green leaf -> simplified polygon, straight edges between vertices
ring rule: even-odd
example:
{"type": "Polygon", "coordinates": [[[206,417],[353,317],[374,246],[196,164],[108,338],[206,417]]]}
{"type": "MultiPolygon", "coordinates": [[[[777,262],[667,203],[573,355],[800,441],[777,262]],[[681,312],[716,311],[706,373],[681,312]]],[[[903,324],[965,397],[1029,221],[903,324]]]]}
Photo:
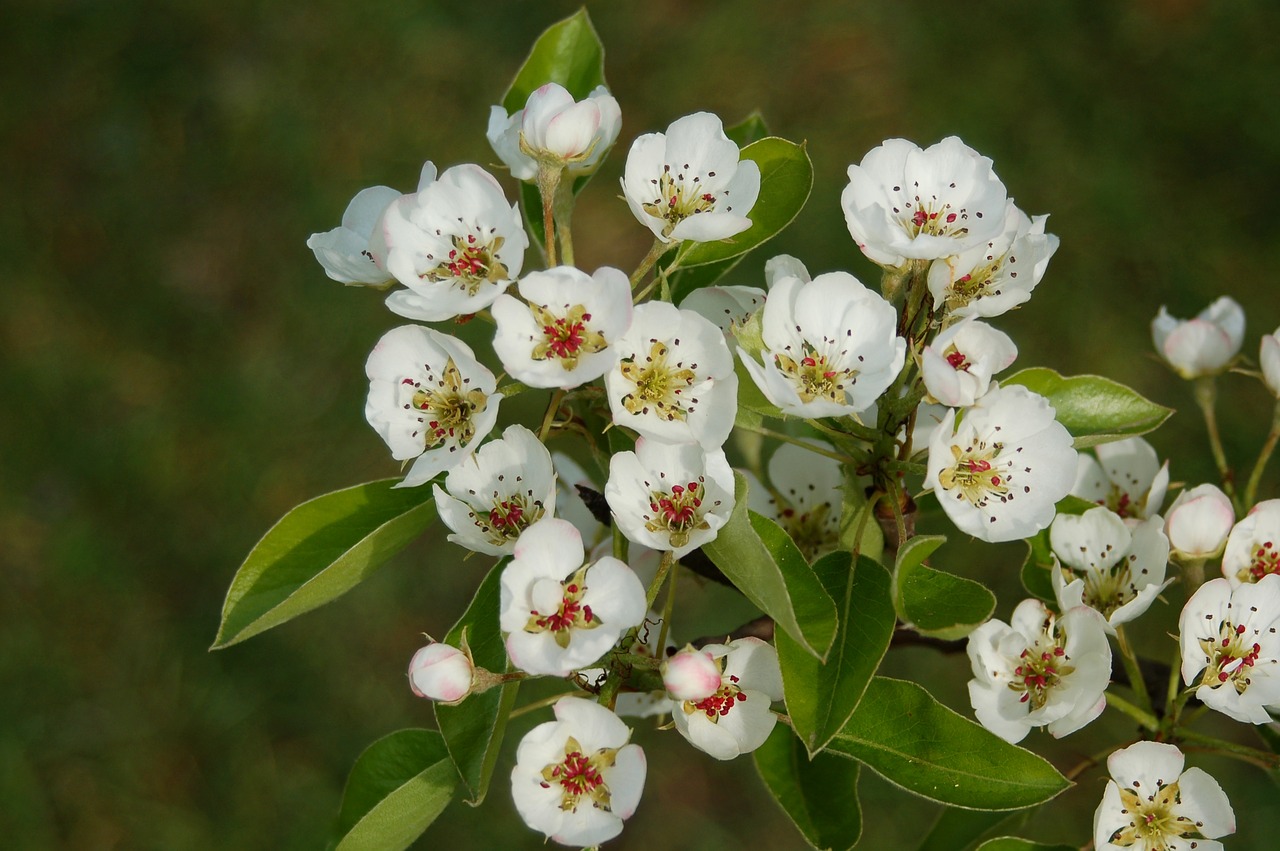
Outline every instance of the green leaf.
{"type": "Polygon", "coordinates": [[[849,472],[846,476],[843,492],[840,534],[840,546],[851,551],[857,551],[863,556],[879,561],[884,552],[884,536],[883,531],[874,516],[874,506],[865,498],[853,472],[849,472]]]}
{"type": "Polygon", "coordinates": [[[802,209],[810,194],[813,180],[813,167],[803,143],[799,145],[778,137],[767,137],[749,145],[742,150],[741,158],[756,161],[761,171],[761,186],[758,200],[748,215],[753,223],[749,229],[727,240],[703,243],[685,242],[678,251],[676,263],[685,268],[720,262],[746,253],[774,236],[786,227],[802,209]]]}
{"type": "Polygon", "coordinates": [[[1021,809],[1049,800],[1071,785],[1051,764],[1034,754],[1007,742],[941,704],[918,684],[876,676],[846,727],[834,738],[826,751],[857,759],[893,783],[914,794],[951,806],[987,810],[1021,809]]]}
{"type": "Polygon", "coordinates": [[[757,770],[774,798],[813,848],[845,851],[857,844],[862,828],[862,819],[856,788],[860,767],[857,762],[820,753],[811,761],[802,743],[784,725],[778,724],[768,739],[753,755],[757,770]]]}
{"type": "Polygon", "coordinates": [[[825,662],[815,659],[784,632],[776,634],[775,639],[781,667],[787,708],[798,737],[810,754],[818,753],[845,725],[857,706],[888,648],[896,623],[890,590],[891,582],[888,571],[878,563],[866,557],[860,558],[854,571],[850,552],[833,552],[816,561],[813,568],[827,592],[836,602],[838,625],[836,636],[825,662]]]}
{"type": "MultiPolygon", "coordinates": [[[[458,705],[434,704],[437,723],[449,752],[469,796],[468,803],[478,805],[483,801],[492,775],[511,709],[514,704],[519,683],[514,681],[468,697],[458,705]]],[[[495,565],[478,588],[467,610],[444,638],[444,642],[456,647],[461,647],[464,635],[474,663],[494,673],[505,673],[511,669],[499,626],[500,577],[506,560],[495,565]]]]}
{"type": "Polygon", "coordinates": [[[964,851],[974,845],[980,838],[1011,817],[1009,812],[968,810],[949,807],[944,809],[916,851],[964,851]]]}
{"type": "Polygon", "coordinates": [[[738,589],[809,653],[824,659],[833,641],[836,629],[835,605],[798,549],[785,532],[773,522],[747,510],[748,484],[740,472],[735,472],[735,506],[728,521],[712,542],[703,545],[702,550],[738,589]]]}
{"type": "Polygon", "coordinates": [[[553,25],[540,35],[502,99],[502,104],[508,114],[524,108],[530,94],[541,86],[551,82],[560,84],[577,100],[583,99],[598,86],[605,84],[604,69],[604,48],[584,8],[568,18],[553,25]]]}
{"type": "Polygon", "coordinates": [[[424,832],[451,800],[458,778],[440,733],[423,729],[404,729],[383,737],[369,746],[358,758],[348,778],[338,819],[337,851],[393,851],[407,847],[424,832]]]}
{"type": "MultiPolygon", "coordinates": [[[[694,291],[715,284],[738,265],[745,258],[741,255],[720,261],[687,268],[679,267],[668,275],[668,279],[672,295],[672,302],[678,304],[694,291]]],[[[658,264],[666,268],[674,261],[675,254],[669,254],[658,264]]]]}
{"type": "Polygon", "coordinates": [[[388,479],[340,490],[309,500],[291,510],[255,545],[232,581],[223,606],[221,623],[212,650],[228,647],[322,605],[346,593],[422,533],[436,517],[428,487],[392,489],[399,479],[388,479]]]}
{"type": "Polygon", "coordinates": [[[1056,411],[1056,418],[1075,439],[1074,446],[1080,449],[1147,433],[1157,428],[1173,413],[1172,409],[1154,403],[1124,385],[1104,377],[1092,375],[1065,377],[1049,368],[1035,367],[1017,372],[1003,381],[1004,385],[1019,384],[1047,398],[1056,411]]]}
{"type": "Polygon", "coordinates": [[[918,536],[913,538],[899,551],[895,565],[894,606],[903,621],[913,625],[921,634],[948,640],[962,638],[988,619],[995,608],[996,600],[992,592],[980,583],[926,566],[922,562],[947,539],[943,536],[918,536]]]}
{"type": "Polygon", "coordinates": [[[745,147],[762,139],[769,135],[768,129],[761,113],[757,109],[740,122],[732,126],[725,128],[725,135],[741,148],[745,147]]]}
{"type": "Polygon", "coordinates": [[[1000,837],[989,840],[978,847],[977,851],[1078,851],[1076,846],[1057,844],[1046,844],[1013,837],[1000,837]]]}

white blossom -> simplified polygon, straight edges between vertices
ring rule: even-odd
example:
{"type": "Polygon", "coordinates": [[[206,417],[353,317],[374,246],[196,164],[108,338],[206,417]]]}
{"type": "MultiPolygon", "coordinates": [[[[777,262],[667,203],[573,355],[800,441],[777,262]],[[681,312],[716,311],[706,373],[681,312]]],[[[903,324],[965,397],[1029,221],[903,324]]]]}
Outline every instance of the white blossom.
{"type": "Polygon", "coordinates": [[[1007,334],[982,322],[970,319],[952,325],[937,336],[923,351],[921,357],[921,371],[926,388],[932,399],[949,407],[969,407],[989,391],[992,377],[1012,364],[1017,356],[1017,348],[1007,334]]]}
{"type": "Polygon", "coordinates": [[[759,310],[765,302],[766,292],[756,287],[740,286],[709,286],[697,289],[683,300],[679,306],[682,310],[688,310],[703,316],[727,334],[745,324],[749,318],[759,310]]]}
{"type": "Polygon", "coordinates": [[[579,485],[596,493],[603,501],[603,487],[572,458],[562,452],[553,452],[552,459],[557,481],[556,500],[556,516],[569,521],[577,528],[589,552],[600,542],[608,539],[608,530],[596,517],[584,501],[579,485]]]}
{"type": "Polygon", "coordinates": [[[737,409],[737,379],[733,365],[733,359],[721,331],[704,317],[664,302],[647,302],[635,308],[630,328],[616,341],[617,360],[605,375],[606,389],[614,423],[659,440],[674,443],[696,443],[710,449],[723,445],[733,427],[737,409]]]}
{"type": "Polygon", "coordinates": [[[555,703],[556,721],[538,725],[521,739],[511,777],[513,802],[526,824],[562,845],[592,847],[617,836],[638,805],[646,775],[646,761],[641,747],[629,743],[631,731],[614,713],[592,701],[568,696],[555,703]]]}
{"type": "Polygon", "coordinates": [[[1159,513],[1169,485],[1168,462],[1161,463],[1153,447],[1139,436],[1100,445],[1095,449],[1096,457],[1090,453],[1079,453],[1076,477],[1071,493],[1082,498],[1106,507],[1125,520],[1141,520],[1159,513]]]}
{"type": "MultiPolygon", "coordinates": [[[[670,714],[674,705],[664,688],[651,691],[635,691],[624,689],[616,695],[615,713],[622,717],[644,718],[670,714]]],[[[668,653],[676,652],[676,645],[669,633],[661,651],[658,643],[661,637],[662,616],[650,609],[638,632],[636,640],[629,650],[631,654],[657,659],[665,659],[668,653]]],[[[628,564],[636,573],[643,584],[647,584],[645,573],[656,573],[657,560],[654,552],[634,545],[628,552],[628,564]],[[654,561],[654,572],[645,570],[649,561],[654,561]]],[[[608,675],[604,668],[592,668],[578,671],[575,677],[580,684],[589,688],[601,686],[608,675]]]]}
{"type": "Polygon", "coordinates": [[[933,488],[945,512],[960,530],[991,543],[1029,537],[1052,523],[1057,501],[1067,495],[1074,479],[1077,455],[1070,435],[1054,417],[1056,413],[1045,398],[1017,385],[995,388],[967,409],[959,427],[955,427],[955,412],[950,410],[931,436],[925,488],[933,488]]]}
{"type": "Polygon", "coordinates": [[[519,424],[507,427],[500,440],[490,441],[451,470],[446,477],[444,487],[432,486],[439,517],[454,532],[447,539],[471,550],[492,555],[510,554],[523,530],[543,517],[555,515],[556,481],[551,456],[533,432],[519,424]]]}
{"type": "Polygon", "coordinates": [[[1046,726],[1051,734],[1058,738],[1080,729],[1100,715],[1105,706],[1104,693],[1111,675],[1111,651],[1099,613],[1081,605],[1057,617],[1038,600],[1026,599],[1015,608],[1010,624],[994,619],[982,625],[969,636],[967,649],[975,679],[969,680],[969,696],[981,725],[1009,742],[1020,742],[1033,727],[1046,726]]]}
{"type": "Polygon", "coordinates": [[[566,168],[570,177],[593,172],[616,141],[621,125],[620,107],[605,86],[597,86],[584,100],[578,101],[562,86],[556,83],[547,83],[529,94],[525,107],[508,116],[503,106],[492,106],[486,135],[495,152],[518,180],[531,181],[537,177],[539,158],[566,168]]]}
{"type": "Polygon", "coordinates": [[[667,658],[662,664],[663,685],[670,696],[678,701],[699,701],[712,696],[722,687],[722,671],[720,665],[710,651],[689,646],[667,658]]]}
{"type": "Polygon", "coordinates": [[[1096,851],[1222,851],[1223,845],[1215,839],[1236,831],[1235,814],[1221,786],[1203,770],[1194,767],[1183,771],[1185,758],[1177,747],[1163,742],[1140,741],[1110,754],[1106,763],[1111,776],[1094,816],[1093,843],[1096,851]]]}
{"type": "Polygon", "coordinates": [[[422,326],[401,326],[386,333],[371,352],[365,367],[370,383],[365,412],[366,419],[385,441],[397,461],[415,460],[403,482],[396,486],[418,486],[462,462],[495,425],[501,396],[495,395],[496,381],[492,373],[475,359],[471,349],[460,340],[422,326]]]}
{"type": "Polygon", "coordinates": [[[1280,327],[1274,333],[1261,337],[1259,360],[1265,383],[1274,396],[1280,397],[1280,327]]]}
{"type": "Polygon", "coordinates": [[[907,342],[897,335],[897,316],[893,306],[845,271],[822,274],[808,282],[790,275],[774,281],[762,314],[762,329],[765,348],[762,365],[740,348],[739,354],[750,375],[765,396],[784,413],[809,418],[848,415],[866,409],[888,388],[904,364],[907,342]]]}
{"type": "Polygon", "coordinates": [[[519,275],[528,241],[517,206],[508,204],[497,180],[478,166],[467,164],[450,167],[436,179],[432,163],[424,167],[423,182],[417,194],[402,196],[390,205],[379,220],[370,239],[370,252],[407,290],[394,291],[387,299],[387,306],[400,316],[431,323],[473,313],[489,306],[519,275]]]}
{"type": "Polygon", "coordinates": [[[640,136],[633,143],[626,162],[622,186],[625,198],[635,217],[664,242],[687,240],[707,242],[729,238],[749,228],[752,222],[747,217],[756,201],[760,190],[760,170],[753,160],[741,160],[738,146],[724,134],[721,119],[709,113],[700,112],[675,120],[665,134],[653,133],[640,136]]]}
{"type": "Polygon", "coordinates": [[[628,540],[654,550],[670,551],[678,558],[714,539],[734,508],[734,477],[722,450],[705,451],[693,444],[668,444],[642,438],[637,441],[635,452],[618,452],[610,458],[610,472],[605,495],[616,523],[628,540]]]}
{"type": "Polygon", "coordinates": [[[1280,498],[1261,502],[1254,506],[1244,518],[1231,529],[1223,552],[1222,573],[1234,587],[1242,583],[1256,583],[1265,576],[1280,573],[1280,498]]]}
{"type": "Polygon", "coordinates": [[[1096,610],[1105,618],[1108,632],[1114,633],[1115,626],[1134,620],[1146,611],[1168,583],[1165,579],[1170,544],[1162,531],[1163,521],[1158,515],[1130,526],[1106,507],[1099,506],[1080,515],[1057,515],[1050,528],[1050,543],[1059,563],[1054,566],[1052,578],[1059,609],[1064,612],[1082,604],[1096,610]]]}
{"type": "Polygon", "coordinates": [[[1264,724],[1272,720],[1265,707],[1280,703],[1280,607],[1280,575],[1270,574],[1255,583],[1245,583],[1233,588],[1225,577],[1204,582],[1186,603],[1179,620],[1182,680],[1195,690],[1196,697],[1207,706],[1243,723],[1264,724]]]}
{"type": "Polygon", "coordinates": [[[712,695],[698,700],[684,700],[674,709],[672,718],[678,732],[697,748],[720,760],[728,760],[755,750],[767,739],[777,720],[770,707],[772,702],[783,699],[783,689],[777,651],[770,645],[757,638],[748,637],[735,640],[726,645],[712,644],[701,648],[721,669],[719,687],[712,695]]]}
{"type": "Polygon", "coordinates": [[[614,346],[632,322],[632,304],[629,280],[622,271],[604,266],[591,275],[569,266],[560,266],[543,272],[532,272],[521,279],[517,287],[525,303],[505,293],[496,299],[491,309],[498,326],[493,345],[506,370],[517,380],[534,387],[571,389],[601,376],[612,367],[618,357],[614,346]]]}
{"type": "Polygon", "coordinates": [[[929,267],[928,284],[937,310],[944,310],[952,317],[974,316],[993,317],[1001,315],[1029,300],[1033,290],[1043,277],[1049,261],[1059,246],[1059,237],[1044,232],[1047,215],[1029,217],[1011,203],[1006,208],[1003,229],[998,235],[949,257],[936,260],[929,267]]]}
{"type": "Polygon", "coordinates": [[[408,671],[411,689],[415,695],[448,704],[454,704],[464,699],[471,691],[475,666],[464,651],[441,642],[436,642],[419,649],[411,659],[408,671]]]}
{"type": "MultiPolygon", "coordinates": [[[[750,509],[776,522],[785,530],[807,560],[811,561],[839,547],[840,524],[844,493],[844,475],[838,462],[794,444],[782,444],[771,456],[767,467],[770,489],[754,481],[748,495],[750,509]]],[[[835,451],[828,443],[806,438],[805,443],[830,452],[835,451]]]]}
{"type": "Polygon", "coordinates": [[[1171,505],[1166,517],[1165,528],[1173,553],[1178,556],[1195,559],[1203,559],[1213,557],[1222,552],[1235,521],[1234,509],[1230,499],[1215,485],[1207,483],[1182,491],[1171,505]]]}
{"type": "Polygon", "coordinates": [[[954,255],[992,240],[1000,234],[1006,220],[1008,203],[1005,187],[992,171],[992,162],[955,137],[949,137],[923,150],[906,139],[889,139],[867,153],[859,165],[848,166],[849,183],[842,194],[841,203],[849,231],[862,252],[875,263],[887,267],[901,267],[909,260],[933,260],[954,255]]]}
{"type": "Polygon", "coordinates": [[[564,677],[596,661],[617,642],[624,632],[640,624],[645,616],[645,590],[632,570],[617,558],[605,557],[585,565],[582,538],[570,522],[546,517],[526,530],[516,542],[513,558],[504,569],[500,581],[500,627],[507,635],[506,648],[513,665],[529,673],[564,677]]]}
{"type": "Polygon", "coordinates": [[[1161,307],[1151,326],[1155,347],[1162,358],[1184,378],[1190,379],[1200,376],[1217,374],[1225,370],[1240,350],[1243,340],[1245,325],[1245,315],[1239,304],[1229,297],[1222,296],[1191,320],[1179,320],[1169,315],[1165,307],[1161,307]]]}
{"type": "Polygon", "coordinates": [[[321,233],[313,233],[306,242],[330,278],[348,285],[386,286],[394,277],[378,264],[369,248],[369,239],[377,221],[388,206],[401,196],[397,190],[384,186],[376,186],[361,190],[351,201],[343,214],[340,227],[321,233]]]}

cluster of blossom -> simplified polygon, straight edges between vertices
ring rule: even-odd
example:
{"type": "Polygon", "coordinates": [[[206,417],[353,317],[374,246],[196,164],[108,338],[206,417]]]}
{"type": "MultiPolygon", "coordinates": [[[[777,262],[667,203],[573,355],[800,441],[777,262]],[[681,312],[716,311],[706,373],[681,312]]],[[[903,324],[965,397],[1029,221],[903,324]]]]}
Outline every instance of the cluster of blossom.
{"type": "MultiPolygon", "coordinates": [[[[1223,579],[1204,584],[1189,600],[1181,618],[1182,676],[1204,703],[1239,720],[1262,724],[1280,701],[1280,578],[1280,502],[1259,504],[1237,525],[1230,500],[1211,484],[1187,490],[1160,516],[1170,477],[1150,446],[1136,437],[1080,455],[1047,399],[1023,387],[994,380],[1018,355],[1011,338],[986,322],[1029,300],[1059,242],[1044,221],[1018,210],[987,159],[953,137],[923,149],[902,139],[888,140],[851,167],[841,203],[849,232],[864,254],[887,271],[882,295],[842,270],[814,275],[795,257],[777,256],[766,265],[766,287],[707,287],[676,305],[632,292],[642,279],[607,266],[588,273],[569,264],[524,272],[527,232],[497,179],[478,166],[424,167],[415,193],[374,186],[355,195],[338,228],[307,242],[331,278],[349,284],[394,289],[385,300],[393,314],[419,322],[445,322],[487,311],[496,326],[492,350],[512,382],[503,386],[466,343],[437,329],[410,324],[386,332],[368,357],[366,419],[409,470],[399,487],[431,485],[450,540],[475,552],[510,558],[501,575],[500,623],[511,665],[526,675],[564,678],[597,692],[611,653],[651,657],[663,687],[620,694],[610,705],[568,696],[520,743],[511,781],[516,808],[529,826],[566,845],[590,846],[615,837],[639,803],[646,773],[644,754],[619,716],[668,714],[684,739],[719,760],[758,749],[773,729],[783,692],[777,652],[755,637],[677,650],[661,617],[648,611],[673,562],[715,539],[735,508],[734,476],[723,447],[736,423],[739,390],[733,351],[758,389],[782,416],[892,434],[901,461],[924,461],[924,482],[957,528],[987,542],[1019,540],[1049,529],[1057,612],[1036,599],[1019,603],[1009,623],[991,619],[970,635],[970,696],[979,722],[1012,743],[1040,725],[1058,737],[1078,730],[1102,713],[1111,673],[1111,637],[1144,612],[1168,584],[1166,563],[1222,557],[1223,579]],[[636,436],[634,450],[613,452],[602,491],[614,527],[631,546],[626,561],[601,548],[603,527],[565,499],[584,473],[543,445],[562,395],[594,384],[613,426],[636,436]],[[540,433],[513,424],[489,441],[503,397],[526,387],[557,392],[540,433]],[[1055,515],[1055,505],[1070,493],[1099,504],[1083,515],[1055,515]],[[921,282],[895,307],[902,280],[921,282]]],[[[678,243],[727,240],[749,229],[762,178],[712,114],[694,113],[633,141],[620,182],[627,205],[656,241],[653,260],[678,243]]],[[[1235,827],[1222,789],[1170,746],[1141,742],[1111,756],[1112,777],[1094,823],[1097,848],[1126,847],[1167,836],[1220,837],[1235,827]]],[[[512,115],[494,106],[487,137],[512,176],[540,187],[552,233],[551,194],[596,170],[619,136],[621,109],[603,87],[578,102],[559,85],[546,84],[512,115]]],[[[780,523],[810,561],[838,547],[846,476],[837,446],[808,438],[783,445],[768,462],[769,488],[749,476],[750,507],[780,523]]],[[[1192,378],[1224,370],[1238,351],[1244,316],[1225,299],[1188,324],[1160,315],[1153,326],[1158,349],[1181,374],[1192,378]]],[[[414,655],[408,675],[415,694],[451,704],[505,680],[475,664],[468,649],[432,643],[414,655]]],[[[1280,393],[1280,337],[1261,343],[1267,386],[1280,393]]]]}

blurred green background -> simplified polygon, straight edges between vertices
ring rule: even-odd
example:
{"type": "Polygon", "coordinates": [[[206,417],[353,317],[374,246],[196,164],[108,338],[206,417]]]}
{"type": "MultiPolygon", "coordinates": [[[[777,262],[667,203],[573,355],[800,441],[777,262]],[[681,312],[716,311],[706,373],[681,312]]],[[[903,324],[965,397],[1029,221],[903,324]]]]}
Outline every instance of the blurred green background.
{"type": "MultiPolygon", "coordinates": [[[[0,423],[0,845],[22,849],[320,848],[325,844],[348,768],[364,745],[399,726],[431,724],[430,706],[411,697],[402,673],[423,632],[444,633],[485,568],[433,534],[341,602],[229,650],[208,654],[226,586],[249,547],[288,508],[325,490],[395,474],[395,464],[363,420],[364,358],[381,333],[397,324],[375,295],[328,281],[303,244],[309,233],[331,229],[356,190],[377,183],[412,189],[421,163],[495,162],[483,135],[488,114],[540,30],[578,8],[574,3],[385,2],[268,4],[246,0],[13,0],[0,37],[0,269],[0,387],[10,403],[0,423]]],[[[650,240],[617,197],[616,181],[629,140],[698,109],[735,121],[759,107],[775,134],[808,141],[817,176],[811,202],[792,227],[765,250],[798,254],[815,272],[841,268],[877,280],[848,237],[838,206],[847,166],[887,136],[905,136],[925,144],[954,133],[988,156],[1024,210],[1045,214],[1062,244],[1032,302],[999,322],[1021,346],[1021,363],[1108,374],[1183,412],[1152,439],[1184,482],[1213,476],[1188,390],[1151,357],[1148,324],[1160,304],[1189,317],[1223,292],[1236,296],[1250,317],[1245,353],[1256,359],[1258,335],[1280,324],[1275,267],[1280,189],[1280,6],[1270,2],[817,3],[653,1],[588,5],[607,50],[606,73],[625,116],[620,148],[581,200],[576,238],[581,265],[633,267],[650,240]]],[[[646,799],[616,848],[801,847],[744,760],[723,765],[645,728],[651,771],[646,799]]],[[[419,847],[538,848],[541,838],[517,827],[502,776],[484,809],[453,805],[419,847]]],[[[1274,848],[1267,826],[1280,815],[1276,787],[1261,772],[1203,758],[1235,802],[1241,833],[1228,848],[1274,848]]],[[[934,811],[863,777],[867,849],[911,847],[934,811]]],[[[1222,382],[1229,453],[1242,465],[1267,430],[1271,403],[1254,381],[1231,375],[1222,382]]],[[[886,670],[922,681],[966,713],[960,659],[896,650],[886,670]]],[[[1064,798],[1074,815],[1039,816],[1036,835],[1083,844],[1103,784],[1095,770],[1064,798]]],[[[1014,571],[1022,550],[1011,544],[947,566],[983,578],[1014,571]]],[[[1029,739],[1068,768],[1090,744],[1029,739]]],[[[752,257],[730,280],[759,285],[763,257],[752,257]]],[[[1149,626],[1151,646],[1164,653],[1169,640],[1149,626]]],[[[1006,618],[1017,598],[1011,589],[996,613],[1006,618]]],[[[1104,731],[1126,737],[1126,724],[1108,720],[1104,731]]]]}

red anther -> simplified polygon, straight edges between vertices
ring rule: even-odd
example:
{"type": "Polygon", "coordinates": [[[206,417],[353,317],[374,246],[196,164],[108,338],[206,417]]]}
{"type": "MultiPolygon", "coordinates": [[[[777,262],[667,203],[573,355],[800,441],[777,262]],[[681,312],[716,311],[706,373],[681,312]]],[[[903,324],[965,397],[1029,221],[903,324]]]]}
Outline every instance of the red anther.
{"type": "Polygon", "coordinates": [[[991,476],[991,484],[994,486],[1001,486],[1001,480],[999,476],[991,476]]]}
{"type": "Polygon", "coordinates": [[[966,358],[964,354],[958,351],[953,351],[945,357],[949,365],[954,369],[961,369],[965,364],[966,358]]]}
{"type": "Polygon", "coordinates": [[[801,364],[805,366],[812,367],[816,366],[816,360],[812,357],[806,357],[801,359],[801,364]]]}
{"type": "Polygon", "coordinates": [[[1062,647],[1055,647],[1054,654],[1056,656],[1065,656],[1065,649],[1062,647]]]}
{"type": "Polygon", "coordinates": [[[685,488],[680,485],[673,485],[672,490],[672,494],[678,496],[684,492],[685,488]]]}
{"type": "Polygon", "coordinates": [[[951,212],[946,218],[946,222],[949,224],[954,222],[957,218],[957,214],[951,212]]]}
{"type": "Polygon", "coordinates": [[[916,227],[922,227],[928,219],[927,214],[922,210],[918,210],[913,214],[912,221],[916,227]]]}
{"type": "Polygon", "coordinates": [[[677,200],[675,196],[670,198],[668,205],[670,209],[676,207],[677,200]]]}
{"type": "Polygon", "coordinates": [[[1227,681],[1229,675],[1223,671],[1218,674],[1218,678],[1221,683],[1227,681]]]}
{"type": "Polygon", "coordinates": [[[971,274],[966,274],[957,279],[957,283],[968,283],[971,279],[971,274]]]}
{"type": "Polygon", "coordinates": [[[837,371],[827,371],[823,373],[823,377],[828,380],[831,379],[837,375],[837,371]]]}
{"type": "Polygon", "coordinates": [[[708,193],[702,195],[701,199],[709,203],[714,203],[715,199],[714,195],[708,193]]]}
{"type": "Polygon", "coordinates": [[[1244,625],[1238,625],[1236,628],[1236,634],[1239,635],[1245,633],[1246,629],[1244,625]]]}

